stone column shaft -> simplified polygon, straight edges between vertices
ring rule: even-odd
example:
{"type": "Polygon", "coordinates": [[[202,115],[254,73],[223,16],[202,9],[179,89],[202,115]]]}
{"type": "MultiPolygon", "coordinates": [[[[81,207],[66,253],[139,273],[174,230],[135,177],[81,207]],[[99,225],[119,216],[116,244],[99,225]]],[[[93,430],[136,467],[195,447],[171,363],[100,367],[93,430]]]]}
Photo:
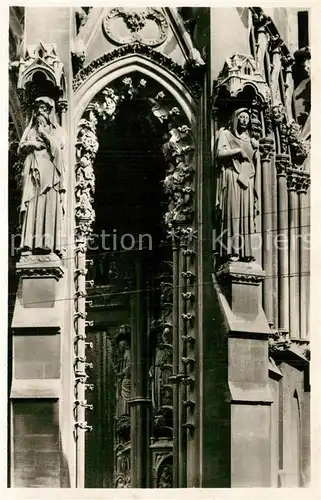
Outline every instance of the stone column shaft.
{"type": "Polygon", "coordinates": [[[286,171],[290,164],[290,159],[289,155],[282,155],[280,154],[276,156],[276,162],[278,189],[277,191],[278,197],[278,280],[279,302],[278,309],[279,329],[285,332],[289,332],[289,284],[288,280],[289,268],[288,243],[288,195],[287,188],[286,171]]]}
{"type": "Polygon", "coordinates": [[[288,187],[289,220],[289,324],[290,336],[293,338],[299,338],[300,334],[299,331],[300,327],[299,322],[299,296],[300,292],[299,267],[299,207],[297,189],[297,173],[296,169],[288,169],[287,183],[288,187]]]}
{"type": "Polygon", "coordinates": [[[130,402],[131,438],[131,488],[143,488],[148,486],[149,438],[149,429],[148,425],[150,400],[146,396],[146,389],[145,385],[146,377],[146,355],[145,348],[147,339],[146,332],[146,326],[144,322],[143,285],[142,266],[141,262],[139,259],[136,264],[136,299],[132,306],[132,333],[131,346],[132,368],[132,398],[130,402]]]}
{"type": "Polygon", "coordinates": [[[272,245],[272,215],[271,170],[271,156],[274,146],[274,141],[270,138],[262,138],[260,141],[260,148],[262,171],[262,241],[263,245],[262,252],[263,252],[262,259],[263,268],[266,274],[266,279],[263,285],[263,307],[268,320],[270,324],[273,324],[273,306],[272,283],[273,268],[272,245]]]}
{"type": "Polygon", "coordinates": [[[300,276],[300,334],[301,338],[307,338],[309,334],[309,327],[308,323],[309,313],[309,300],[310,270],[310,216],[309,195],[307,192],[310,182],[310,176],[302,171],[298,187],[299,207],[299,254],[300,276]]]}

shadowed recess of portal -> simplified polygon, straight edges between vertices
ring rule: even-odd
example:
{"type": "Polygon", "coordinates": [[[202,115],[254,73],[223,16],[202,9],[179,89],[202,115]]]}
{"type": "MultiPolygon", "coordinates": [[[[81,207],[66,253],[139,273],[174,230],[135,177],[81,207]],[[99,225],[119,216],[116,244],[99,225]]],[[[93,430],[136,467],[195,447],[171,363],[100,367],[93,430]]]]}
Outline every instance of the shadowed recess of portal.
{"type": "MultiPolygon", "coordinates": [[[[87,277],[94,280],[93,295],[109,295],[110,299],[94,298],[94,307],[88,309],[88,319],[94,319],[94,327],[87,332],[87,339],[93,342],[93,349],[89,350],[87,359],[93,363],[88,382],[94,385],[93,391],[88,393],[87,400],[94,408],[85,416],[93,430],[86,435],[86,487],[97,488],[114,488],[117,474],[116,457],[119,444],[116,421],[116,392],[117,367],[113,361],[116,348],[115,333],[122,324],[136,323],[129,306],[131,294],[127,295],[125,276],[129,267],[135,270],[135,263],[142,262],[142,278],[140,288],[144,289],[141,333],[144,337],[144,354],[141,361],[143,377],[143,393],[148,394],[148,373],[151,361],[148,323],[151,317],[159,317],[159,292],[148,292],[148,290],[157,290],[161,262],[170,258],[161,243],[166,237],[163,218],[167,205],[163,184],[166,168],[162,150],[164,127],[152,114],[148,100],[144,98],[121,103],[114,121],[104,127],[104,122],[97,125],[97,135],[99,147],[94,166],[96,182],[94,205],[96,216],[94,228],[96,250],[89,250],[88,257],[94,261],[87,277]],[[105,238],[105,249],[101,237],[102,231],[112,236],[105,238]],[[132,236],[125,238],[121,246],[121,239],[126,233],[132,236]],[[151,235],[140,240],[139,235],[151,235]],[[98,303],[105,304],[99,310],[98,303]],[[129,250],[133,241],[134,248],[129,250]],[[140,250],[140,241],[144,248],[140,250]]],[[[134,278],[132,292],[138,286],[134,278]]],[[[166,250],[172,255],[169,245],[166,250]]]]}
{"type": "MultiPolygon", "coordinates": [[[[162,181],[165,177],[165,163],[161,148],[163,142],[161,132],[154,127],[161,127],[156,118],[150,119],[151,112],[148,102],[139,99],[122,103],[114,122],[107,127],[100,123],[97,132],[99,148],[95,163],[95,170],[96,182],[94,207],[96,215],[96,219],[93,227],[97,242],[95,240],[96,251],[107,262],[112,255],[119,255],[133,246],[147,249],[146,258],[152,266],[158,262],[158,248],[164,236],[163,214],[166,210],[166,200],[162,181]],[[101,235],[105,231],[104,244],[101,235]]],[[[108,275],[102,275],[101,265],[93,277],[96,285],[100,284],[107,285],[108,275]]]]}

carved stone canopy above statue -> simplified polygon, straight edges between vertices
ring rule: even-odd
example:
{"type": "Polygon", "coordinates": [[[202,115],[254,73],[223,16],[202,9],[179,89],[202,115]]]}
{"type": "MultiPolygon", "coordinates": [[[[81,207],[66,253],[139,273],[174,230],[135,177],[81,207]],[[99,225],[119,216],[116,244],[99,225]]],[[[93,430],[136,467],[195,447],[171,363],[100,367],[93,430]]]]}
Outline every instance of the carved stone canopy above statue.
{"type": "Polygon", "coordinates": [[[25,57],[19,62],[19,72],[17,88],[23,91],[28,91],[33,86],[37,86],[37,82],[41,81],[42,88],[37,89],[42,94],[45,90],[54,98],[66,99],[66,88],[63,64],[60,59],[55,44],[44,44],[40,42],[36,45],[29,45],[26,50],[25,57]]]}
{"type": "Polygon", "coordinates": [[[222,70],[219,75],[214,90],[216,96],[223,87],[231,98],[235,98],[243,91],[246,86],[252,86],[259,101],[266,102],[269,100],[270,92],[269,88],[263,76],[258,72],[254,58],[249,55],[244,55],[236,53],[226,60],[222,70]]]}
{"type": "Polygon", "coordinates": [[[155,47],[166,41],[168,30],[168,24],[166,18],[160,9],[150,7],[146,8],[137,8],[133,9],[129,8],[117,7],[111,9],[103,21],[104,32],[108,38],[117,44],[121,45],[136,42],[155,47]]]}

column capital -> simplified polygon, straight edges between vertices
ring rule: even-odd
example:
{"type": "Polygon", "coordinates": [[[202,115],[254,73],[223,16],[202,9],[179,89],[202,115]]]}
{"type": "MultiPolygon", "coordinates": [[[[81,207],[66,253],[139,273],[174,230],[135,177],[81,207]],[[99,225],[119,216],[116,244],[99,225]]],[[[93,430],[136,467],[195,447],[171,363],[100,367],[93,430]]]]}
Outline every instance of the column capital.
{"type": "Polygon", "coordinates": [[[277,176],[280,177],[286,177],[287,175],[287,170],[292,167],[291,166],[291,162],[290,155],[286,154],[277,154],[276,157],[276,166],[277,176]]]}
{"type": "Polygon", "coordinates": [[[272,154],[274,151],[274,140],[268,137],[264,137],[259,140],[259,149],[261,157],[262,162],[269,162],[271,159],[272,154]]]}
{"type": "Polygon", "coordinates": [[[297,179],[297,190],[298,194],[306,194],[310,185],[311,181],[311,178],[309,173],[304,171],[299,171],[297,179]]]}
{"type": "Polygon", "coordinates": [[[293,192],[297,190],[297,184],[299,172],[298,169],[294,168],[288,168],[287,171],[287,187],[290,192],[293,192]]]}
{"type": "Polygon", "coordinates": [[[295,191],[299,194],[306,194],[311,182],[310,175],[309,173],[303,170],[296,168],[287,168],[287,186],[289,191],[295,191]]]}

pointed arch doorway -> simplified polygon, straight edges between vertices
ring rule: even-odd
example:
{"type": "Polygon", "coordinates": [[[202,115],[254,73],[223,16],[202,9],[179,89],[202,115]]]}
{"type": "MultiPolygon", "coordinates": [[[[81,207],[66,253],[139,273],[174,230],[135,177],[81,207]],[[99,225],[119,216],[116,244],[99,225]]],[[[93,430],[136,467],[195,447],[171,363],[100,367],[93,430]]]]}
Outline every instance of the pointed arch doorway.
{"type": "Polygon", "coordinates": [[[77,401],[87,401],[78,405],[77,422],[86,417],[87,429],[81,425],[76,438],[78,458],[81,462],[81,449],[85,449],[83,460],[86,464],[85,487],[162,487],[183,486],[186,482],[186,448],[193,438],[193,360],[193,315],[195,273],[194,228],[194,148],[190,125],[172,97],[155,82],[134,73],[101,90],[90,103],[80,121],[76,147],[77,153],[76,176],[76,243],[79,249],[76,259],[77,270],[85,266],[84,256],[92,262],[90,279],[78,279],[77,311],[88,313],[79,315],[76,352],[76,374],[86,373],[86,383],[78,386],[77,401]],[[83,447],[84,433],[91,425],[94,430],[87,434],[83,447]],[[86,348],[91,341],[94,347],[90,353],[86,348]],[[90,395],[88,389],[92,383],[95,387],[90,395]],[[89,241],[90,229],[94,231],[89,241]],[[84,297],[87,293],[87,308],[84,297]],[[86,338],[83,334],[86,325],[86,338]]]}

